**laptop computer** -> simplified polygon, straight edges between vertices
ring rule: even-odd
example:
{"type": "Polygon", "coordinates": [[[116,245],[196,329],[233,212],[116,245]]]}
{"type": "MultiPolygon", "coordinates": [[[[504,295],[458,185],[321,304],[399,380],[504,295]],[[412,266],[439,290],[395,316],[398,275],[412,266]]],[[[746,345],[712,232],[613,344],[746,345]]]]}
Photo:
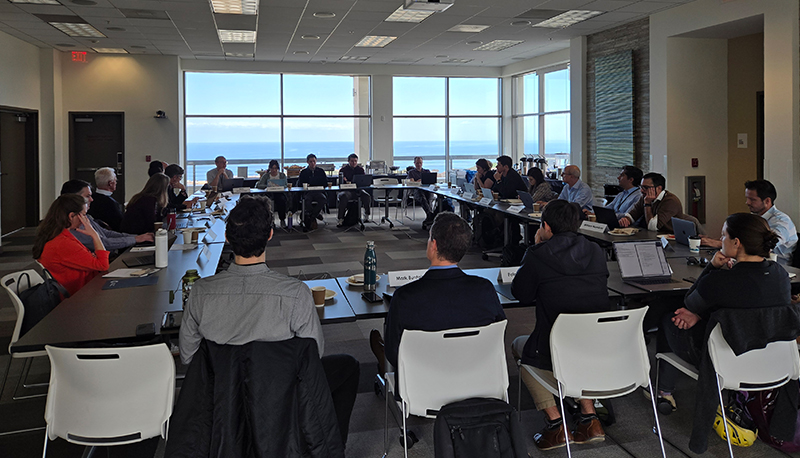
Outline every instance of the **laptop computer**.
{"type": "Polygon", "coordinates": [[[533,206],[534,202],[530,193],[523,191],[518,191],[518,195],[520,199],[524,205],[526,209],[533,209],[533,206]]]}
{"type": "Polygon", "coordinates": [[[601,206],[592,206],[596,217],[597,222],[606,224],[609,230],[615,229],[619,227],[618,219],[614,210],[610,208],[601,206]]]}
{"type": "Polygon", "coordinates": [[[638,241],[614,242],[613,246],[620,269],[621,279],[626,283],[648,292],[669,291],[687,289],[692,285],[687,281],[672,279],[672,269],[667,260],[660,242],[656,241],[638,241]]]}
{"type": "Polygon", "coordinates": [[[135,257],[127,258],[123,259],[123,263],[130,268],[142,266],[147,265],[155,264],[155,256],[154,252],[149,254],[141,255],[135,257]]]}
{"type": "Polygon", "coordinates": [[[433,172],[422,172],[421,177],[421,182],[423,185],[427,185],[436,184],[437,180],[437,173],[433,172]]]}
{"type": "Polygon", "coordinates": [[[269,187],[278,187],[285,188],[287,185],[288,180],[286,179],[274,178],[276,179],[270,179],[266,184],[261,186],[261,190],[269,187]]]}
{"type": "Polygon", "coordinates": [[[373,183],[373,175],[369,174],[360,174],[358,175],[354,175],[353,179],[353,183],[356,184],[357,188],[362,188],[371,186],[373,183]]]}
{"type": "Polygon", "coordinates": [[[696,228],[694,222],[674,217],[671,220],[676,243],[688,246],[689,244],[689,237],[697,235],[696,232],[696,228]]]}
{"type": "Polygon", "coordinates": [[[481,188],[483,196],[485,199],[487,197],[494,199],[491,189],[487,188],[481,188]]]}
{"type": "Polygon", "coordinates": [[[244,182],[244,178],[227,178],[222,180],[222,186],[220,191],[224,192],[227,191],[231,191],[235,188],[239,187],[243,187],[244,182]]]}

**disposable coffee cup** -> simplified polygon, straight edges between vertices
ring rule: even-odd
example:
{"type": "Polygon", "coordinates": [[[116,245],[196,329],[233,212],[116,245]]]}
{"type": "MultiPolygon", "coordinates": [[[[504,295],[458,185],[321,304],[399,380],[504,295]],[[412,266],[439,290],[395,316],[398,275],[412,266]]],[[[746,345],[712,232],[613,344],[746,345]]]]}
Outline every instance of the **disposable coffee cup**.
{"type": "Polygon", "coordinates": [[[163,222],[155,222],[154,225],[154,232],[156,232],[163,227],[163,222]]]}
{"type": "Polygon", "coordinates": [[[322,286],[316,286],[310,288],[312,293],[313,299],[316,306],[323,306],[325,301],[326,291],[326,287],[322,286]]]}
{"type": "Polygon", "coordinates": [[[540,211],[540,204],[538,203],[534,203],[533,206],[533,210],[537,212],[540,211]]]}
{"type": "Polygon", "coordinates": [[[701,237],[697,236],[690,236],[689,239],[689,244],[690,252],[697,253],[699,253],[699,249],[701,242],[701,237]]]}
{"type": "Polygon", "coordinates": [[[287,189],[290,190],[292,189],[292,183],[287,183],[287,189]]]}
{"type": "Polygon", "coordinates": [[[198,242],[199,235],[199,231],[191,231],[191,243],[193,244],[197,244],[198,242]]]}
{"type": "Polygon", "coordinates": [[[596,222],[596,215],[592,214],[589,214],[588,217],[588,221],[592,222],[596,222]]]}
{"type": "Polygon", "coordinates": [[[303,183],[303,189],[306,190],[308,189],[309,185],[308,183],[303,183]]]}

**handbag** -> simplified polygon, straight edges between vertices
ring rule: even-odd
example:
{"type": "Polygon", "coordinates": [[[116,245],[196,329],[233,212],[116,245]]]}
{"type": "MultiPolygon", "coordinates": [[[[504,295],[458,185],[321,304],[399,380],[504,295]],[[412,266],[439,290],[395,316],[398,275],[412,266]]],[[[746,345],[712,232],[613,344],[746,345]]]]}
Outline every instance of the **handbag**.
{"type": "Polygon", "coordinates": [[[28,273],[22,273],[17,280],[17,294],[24,306],[24,312],[23,319],[20,331],[20,337],[26,333],[57,306],[64,298],[69,297],[67,290],[55,280],[49,272],[44,268],[43,273],[44,282],[35,286],[31,286],[30,278],[28,273]],[[28,288],[20,293],[19,288],[24,277],[27,280],[28,288]]]}

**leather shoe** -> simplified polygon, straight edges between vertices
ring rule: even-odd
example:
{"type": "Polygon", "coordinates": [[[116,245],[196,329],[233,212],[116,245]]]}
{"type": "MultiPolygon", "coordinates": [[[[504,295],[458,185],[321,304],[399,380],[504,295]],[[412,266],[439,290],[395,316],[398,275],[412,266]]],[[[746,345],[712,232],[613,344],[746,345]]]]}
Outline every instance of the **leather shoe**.
{"type": "Polygon", "coordinates": [[[582,444],[594,442],[604,441],[605,435],[603,428],[598,418],[596,416],[591,418],[591,420],[583,421],[579,421],[573,434],[575,444],[582,444]]]}
{"type": "MultiPolygon", "coordinates": [[[[558,427],[551,429],[545,428],[540,432],[534,435],[534,441],[538,449],[544,451],[562,447],[566,445],[564,434],[564,423],[563,422],[558,427]]],[[[569,438],[570,442],[573,442],[573,438],[572,434],[569,434],[569,438]]]]}
{"type": "Polygon", "coordinates": [[[376,357],[378,361],[378,365],[379,375],[384,378],[386,372],[385,369],[385,355],[384,342],[381,335],[379,331],[373,328],[370,333],[370,346],[372,351],[376,357]]]}

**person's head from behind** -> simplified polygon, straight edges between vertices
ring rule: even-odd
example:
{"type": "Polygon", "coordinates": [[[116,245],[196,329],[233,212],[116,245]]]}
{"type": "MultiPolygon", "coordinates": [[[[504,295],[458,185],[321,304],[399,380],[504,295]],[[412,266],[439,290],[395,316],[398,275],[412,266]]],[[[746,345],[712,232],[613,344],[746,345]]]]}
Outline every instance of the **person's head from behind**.
{"type": "Polygon", "coordinates": [[[36,259],[40,258],[45,244],[57,236],[65,229],[74,229],[82,225],[81,216],[86,214],[86,208],[85,199],[77,193],[65,193],[56,199],[51,205],[46,215],[38,227],[33,246],[33,257],[36,259]]]}
{"type": "Polygon", "coordinates": [[[580,226],[580,220],[581,210],[578,204],[567,202],[569,201],[559,199],[551,202],[544,208],[541,217],[543,233],[542,239],[547,240],[557,234],[571,232],[577,232],[580,226]]]}
{"type": "Polygon", "coordinates": [[[664,189],[666,185],[666,181],[664,176],[658,173],[651,172],[644,175],[641,182],[641,190],[642,194],[646,195],[651,188],[657,197],[664,189]]]}
{"type": "Polygon", "coordinates": [[[317,157],[313,154],[309,154],[307,157],[307,163],[309,168],[313,171],[316,166],[317,161],[317,157]]]}
{"type": "Polygon", "coordinates": [[[90,184],[84,180],[76,179],[67,181],[63,184],[59,195],[76,194],[84,198],[87,209],[93,200],[91,188],[90,184]]]}
{"type": "Polygon", "coordinates": [[[418,156],[413,159],[414,164],[414,167],[419,171],[423,170],[422,169],[423,163],[423,158],[419,156],[418,156]]]}
{"type": "Polygon", "coordinates": [[[545,182],[545,179],[543,173],[540,169],[536,167],[532,167],[527,171],[527,175],[529,183],[532,187],[536,187],[540,184],[545,182]]]}
{"type": "Polygon", "coordinates": [[[457,264],[464,256],[472,243],[472,231],[468,223],[461,217],[451,212],[440,212],[434,219],[433,225],[430,229],[426,255],[431,262],[439,261],[440,262],[444,261],[453,264],[457,264]]]}
{"type": "Polygon", "coordinates": [[[262,197],[243,196],[230,212],[227,220],[225,233],[226,241],[231,245],[235,256],[243,258],[258,258],[264,254],[267,242],[272,238],[273,213],[269,200],[262,197]]]}
{"type": "Polygon", "coordinates": [[[225,169],[227,165],[227,161],[225,157],[223,156],[217,156],[215,159],[215,165],[217,169],[225,169]]]}
{"type": "Polygon", "coordinates": [[[113,193],[116,191],[117,181],[116,174],[113,168],[108,167],[104,167],[97,170],[94,175],[95,182],[98,189],[102,189],[113,193]]]}
{"type": "Polygon", "coordinates": [[[170,178],[166,175],[162,173],[157,173],[150,177],[141,192],[140,192],[132,197],[128,205],[132,205],[144,196],[149,196],[155,198],[159,207],[163,208],[167,206],[168,199],[167,192],[170,182],[170,178]]]}
{"type": "Polygon", "coordinates": [[[639,169],[633,166],[624,166],[621,171],[618,177],[619,186],[623,188],[623,190],[627,190],[640,185],[643,177],[643,172],[639,169]]]}
{"type": "Polygon", "coordinates": [[[754,180],[745,182],[745,190],[746,204],[752,214],[762,215],[772,207],[777,197],[777,191],[773,184],[766,180],[754,180]]]}
{"type": "Polygon", "coordinates": [[[564,169],[561,175],[563,182],[571,187],[577,183],[580,178],[581,174],[579,167],[572,165],[567,165],[564,169]]]}
{"type": "Polygon", "coordinates": [[[177,164],[171,164],[164,170],[164,174],[170,179],[170,183],[173,187],[181,181],[184,174],[184,169],[177,164]]]}
{"type": "Polygon", "coordinates": [[[478,175],[482,175],[490,171],[491,171],[491,164],[486,159],[482,158],[476,161],[476,168],[478,175]]]}
{"type": "Polygon", "coordinates": [[[150,162],[148,169],[148,176],[152,176],[157,173],[163,173],[164,171],[164,166],[162,162],[157,160],[155,161],[150,162]]]}
{"type": "Polygon", "coordinates": [[[511,168],[513,163],[511,157],[503,155],[497,158],[496,163],[497,161],[497,170],[501,175],[505,176],[511,168]]]}
{"type": "Polygon", "coordinates": [[[730,258],[738,258],[743,255],[758,256],[768,258],[771,250],[776,246],[780,239],[778,235],[770,229],[766,220],[759,216],[751,213],[734,213],[727,218],[722,229],[722,254],[730,258]]]}
{"type": "Polygon", "coordinates": [[[358,164],[358,156],[353,153],[348,156],[348,163],[351,168],[355,168],[358,164]]]}
{"type": "Polygon", "coordinates": [[[273,176],[275,176],[279,175],[279,169],[280,167],[278,161],[273,159],[274,160],[270,160],[268,167],[269,174],[273,176]]]}

